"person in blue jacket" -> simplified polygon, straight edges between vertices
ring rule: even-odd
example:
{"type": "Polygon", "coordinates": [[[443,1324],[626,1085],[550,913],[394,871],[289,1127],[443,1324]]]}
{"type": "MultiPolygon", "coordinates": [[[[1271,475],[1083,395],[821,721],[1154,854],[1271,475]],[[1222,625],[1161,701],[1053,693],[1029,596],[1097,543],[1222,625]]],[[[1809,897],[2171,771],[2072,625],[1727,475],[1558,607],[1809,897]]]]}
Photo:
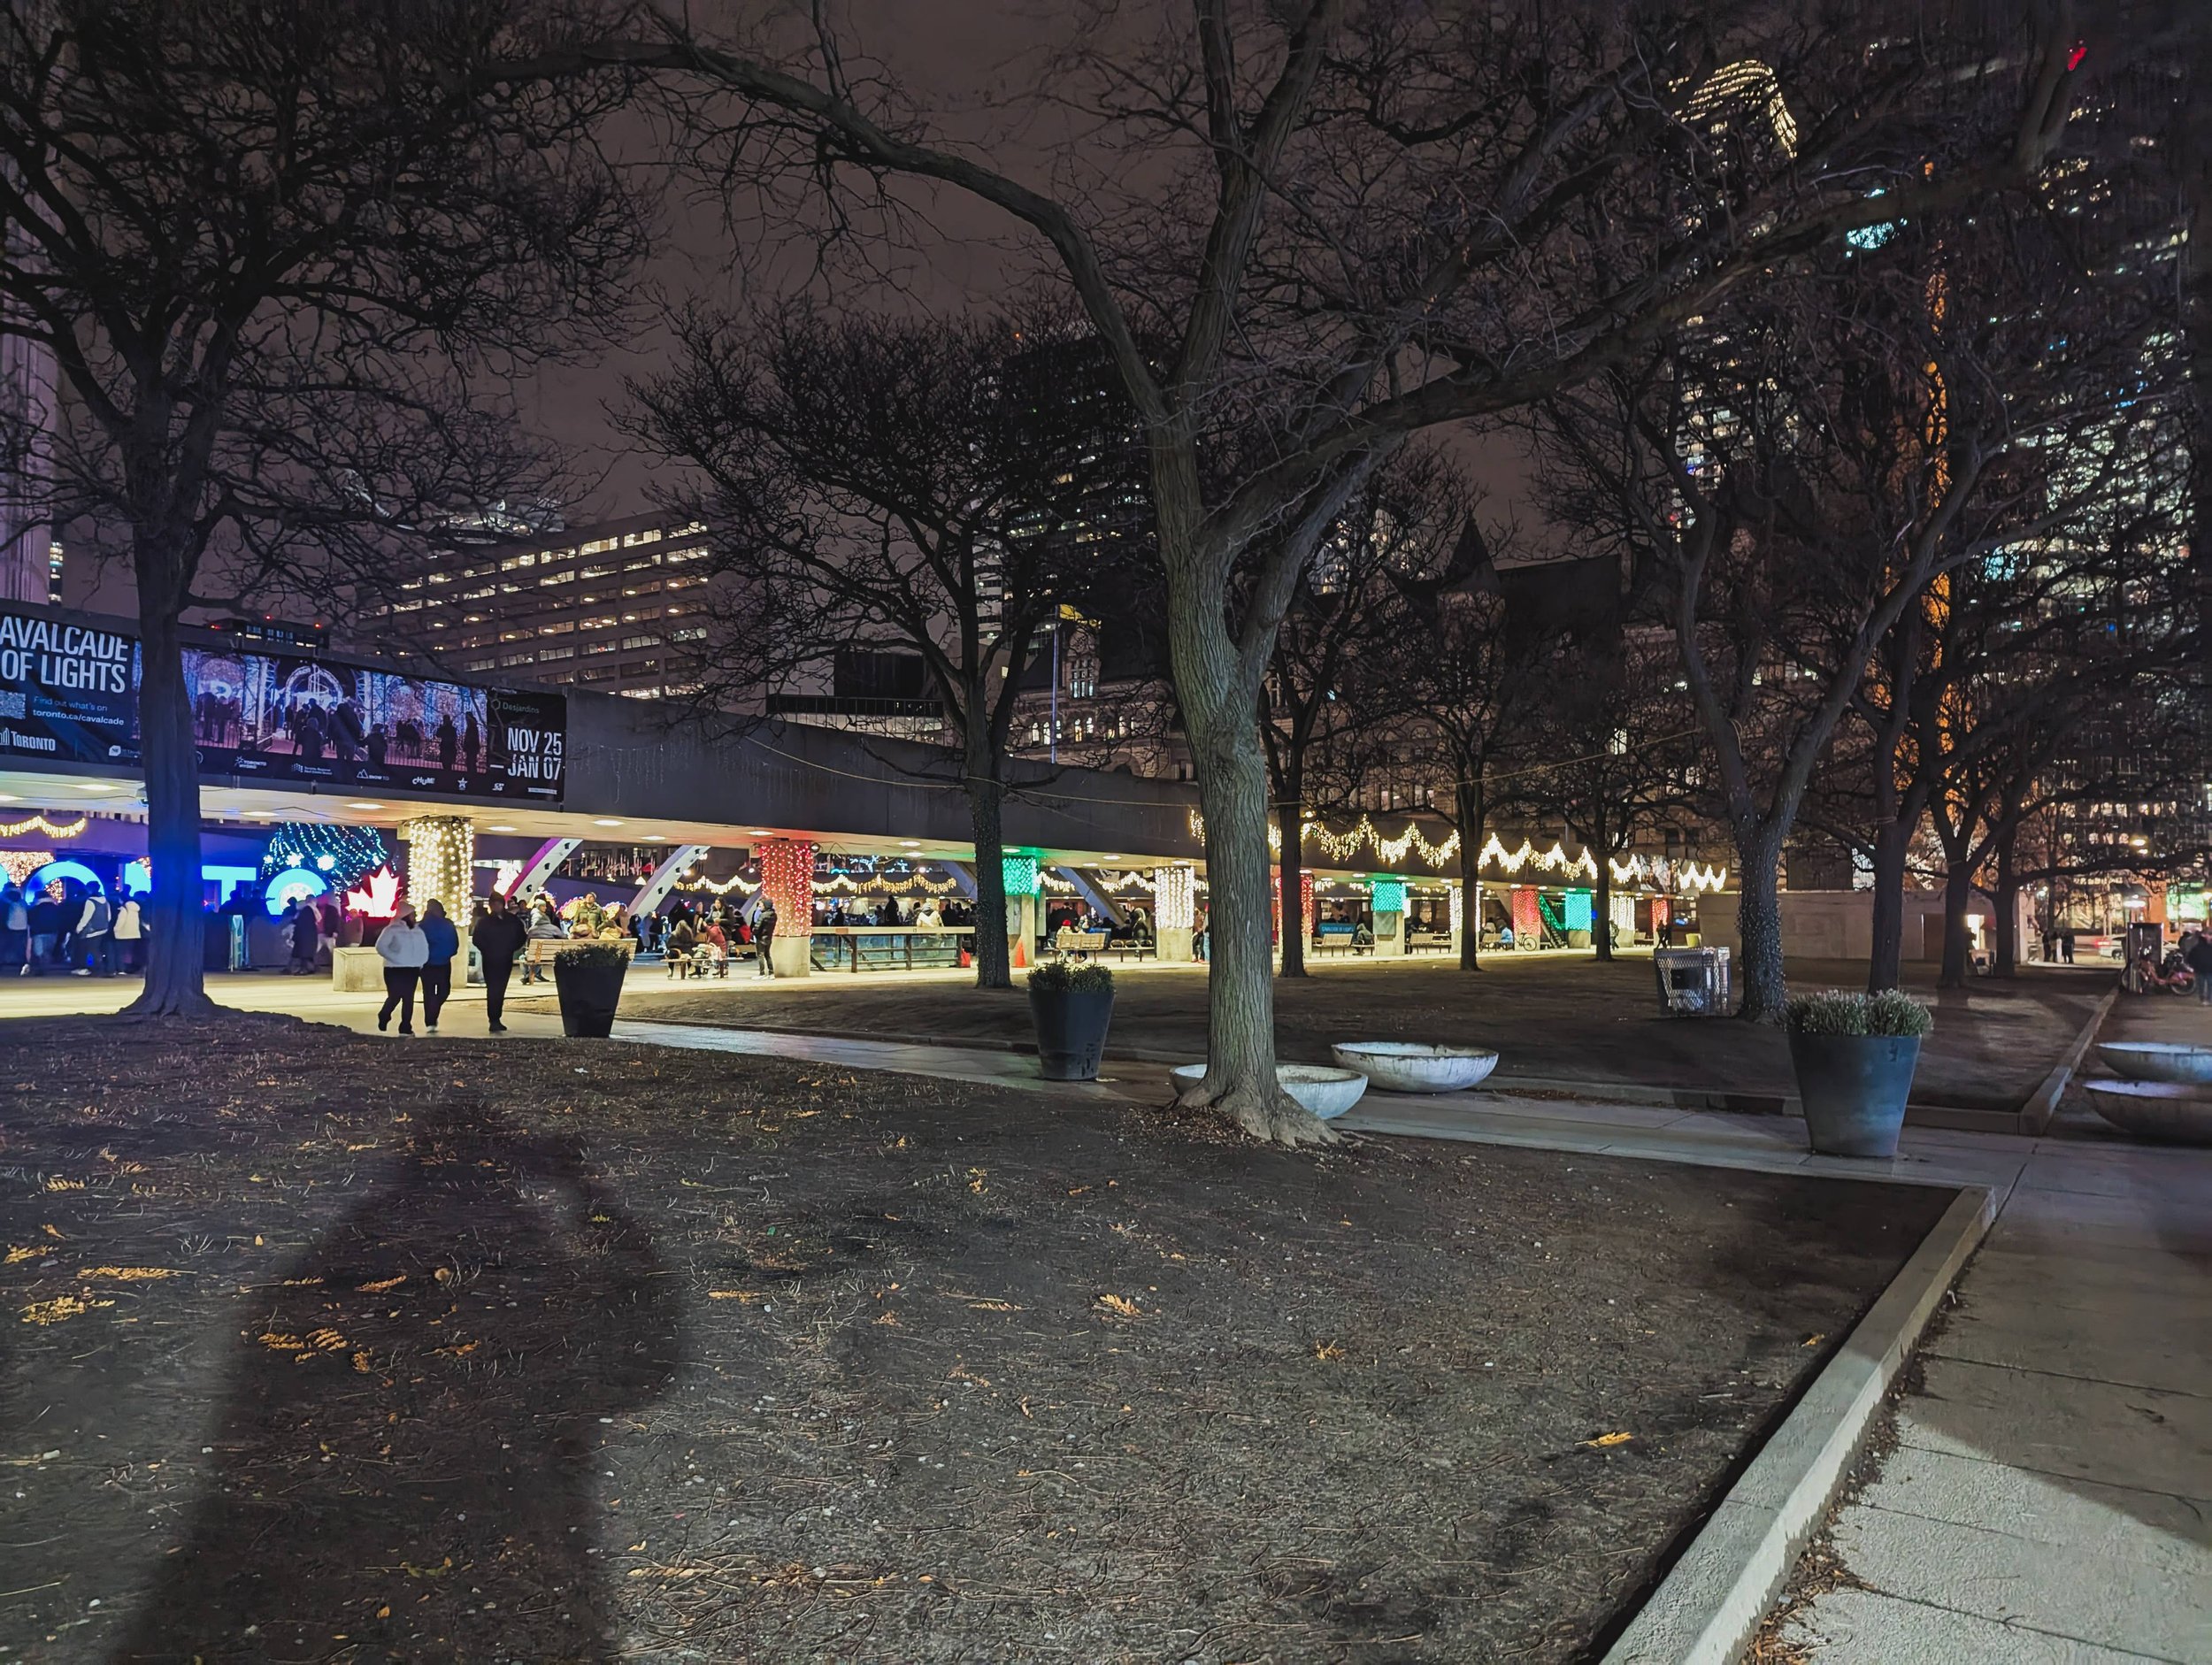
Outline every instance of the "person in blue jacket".
{"type": "Polygon", "coordinates": [[[420,985],[427,1032],[437,1033],[440,1011],[451,992],[452,963],[459,949],[459,935],[439,900],[433,898],[425,903],[421,929],[427,944],[427,959],[421,971],[420,985]]]}

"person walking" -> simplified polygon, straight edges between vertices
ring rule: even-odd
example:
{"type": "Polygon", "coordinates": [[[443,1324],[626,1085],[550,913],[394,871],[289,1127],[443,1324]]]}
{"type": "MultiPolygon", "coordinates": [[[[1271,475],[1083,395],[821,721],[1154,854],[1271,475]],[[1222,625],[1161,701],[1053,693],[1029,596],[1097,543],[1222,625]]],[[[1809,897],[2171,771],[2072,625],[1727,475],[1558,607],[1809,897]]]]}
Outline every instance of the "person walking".
{"type": "Polygon", "coordinates": [[[772,975],[770,964],[772,946],[778,924],[778,916],[772,902],[764,897],[754,921],[757,967],[759,975],[772,975]]]}
{"type": "Polygon", "coordinates": [[[420,983],[427,1033],[437,1034],[440,1012],[451,994],[453,961],[459,951],[460,943],[457,930],[448,917],[442,901],[434,897],[426,902],[421,927],[426,948],[420,983]]]}
{"type": "Polygon", "coordinates": [[[144,968],[143,955],[144,929],[142,906],[137,895],[127,895],[116,912],[113,933],[120,961],[120,970],[124,974],[135,975],[142,973],[144,968]]]}
{"type": "Polygon", "coordinates": [[[375,946],[383,964],[387,995],[378,1016],[379,1031],[386,1031],[396,1009],[401,1015],[400,1034],[413,1035],[412,1024],[415,993],[428,956],[428,942],[411,905],[403,903],[398,912],[378,936],[375,946]]]}
{"type": "Polygon", "coordinates": [[[0,885],[0,971],[11,971],[19,975],[27,971],[29,932],[29,907],[22,892],[14,885],[0,885]]]}
{"type": "Polygon", "coordinates": [[[30,975],[43,976],[55,963],[65,930],[65,917],[63,907],[51,888],[40,892],[27,910],[28,947],[26,970],[30,975]]]}
{"type": "Polygon", "coordinates": [[[486,913],[472,931],[472,940],[480,956],[485,978],[488,1025],[491,1033],[507,1032],[503,1020],[504,998],[516,959],[526,947],[527,934],[524,924],[501,894],[494,893],[488,902],[486,913]]]}
{"type": "Polygon", "coordinates": [[[315,970],[321,938],[320,917],[309,901],[303,898],[288,918],[290,935],[290,961],[288,970],[289,975],[311,976],[315,970]]]}
{"type": "Polygon", "coordinates": [[[2192,972],[2200,1002],[2212,1007],[2212,934],[2193,933],[2193,939],[2184,949],[2183,958],[2192,972]]]}
{"type": "Polygon", "coordinates": [[[113,975],[112,912],[98,883],[88,886],[81,902],[73,926],[72,962],[76,975],[104,977],[113,975]]]}

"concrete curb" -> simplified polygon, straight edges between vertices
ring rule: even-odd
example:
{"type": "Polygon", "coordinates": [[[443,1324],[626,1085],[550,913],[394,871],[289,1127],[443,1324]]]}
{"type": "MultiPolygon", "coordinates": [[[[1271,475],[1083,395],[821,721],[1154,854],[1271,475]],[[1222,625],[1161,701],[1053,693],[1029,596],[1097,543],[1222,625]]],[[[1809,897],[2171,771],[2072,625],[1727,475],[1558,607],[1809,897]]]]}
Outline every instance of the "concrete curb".
{"type": "Polygon", "coordinates": [[[1786,1582],[1801,1552],[1824,1519],[1892,1384],[1947,1292],[1995,1217],[1995,1193],[1985,1187],[1966,1187],[1753,1461],[1603,1659],[1603,1665],[1735,1665],[1786,1582]]]}
{"type": "Polygon", "coordinates": [[[2039,1136],[2047,1131],[2067,1087],[2108,1019],[2121,991],[2116,984],[2103,996],[2066,1053],[2022,1108],[2018,1115],[2023,1132],[2039,1136]]]}

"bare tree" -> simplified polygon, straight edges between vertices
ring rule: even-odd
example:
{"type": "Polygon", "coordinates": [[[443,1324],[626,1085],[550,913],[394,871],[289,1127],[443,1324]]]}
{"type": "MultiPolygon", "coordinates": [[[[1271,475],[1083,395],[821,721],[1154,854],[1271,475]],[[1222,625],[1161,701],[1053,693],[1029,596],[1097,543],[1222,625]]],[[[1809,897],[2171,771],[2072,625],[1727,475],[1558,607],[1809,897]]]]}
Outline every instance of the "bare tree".
{"type": "Polygon", "coordinates": [[[611,315],[642,234],[638,214],[592,143],[596,122],[626,95],[619,73],[518,73],[518,60],[547,65],[576,41],[585,21],[557,6],[487,0],[396,8],[346,0],[305,7],[268,0],[0,0],[0,205],[14,258],[0,266],[0,326],[55,355],[66,419],[35,441],[51,465],[53,518],[88,518],[87,533],[127,561],[135,584],[142,641],[141,731],[154,887],[142,1014],[203,1013],[198,784],[178,625],[187,610],[284,587],[306,593],[382,572],[398,542],[447,517],[534,489],[546,460],[519,439],[488,384],[500,365],[557,349],[584,320],[611,315]]]}
{"type": "Polygon", "coordinates": [[[1077,42],[1033,75],[1068,141],[1040,150],[1019,108],[995,152],[954,138],[917,91],[817,11],[805,35],[728,41],[672,20],[664,38],[605,42],[593,58],[663,70],[685,94],[710,178],[765,181],[763,205],[785,226],[796,215],[846,246],[883,247],[927,207],[901,180],[959,191],[1011,217],[1071,288],[1103,342],[1145,428],[1170,606],[1171,656],[1205,810],[1214,941],[1208,1075],[1185,1095],[1268,1139],[1319,1142],[1331,1135],[1279,1091],[1274,1070],[1264,772],[1252,725],[1275,633],[1301,570],[1375,467],[1416,432],[1519,407],[1629,360],[1721,296],[1860,226],[2020,184],[2038,168],[2072,99],[2070,5],[1878,19],[1755,3],[1568,11],[1527,0],[1463,9],[1340,0],[1248,7],[1197,0],[1171,16],[1100,5],[1076,19],[1077,42]],[[1210,438],[1256,417],[1282,443],[1231,480],[1208,474],[1210,438]],[[1260,544],[1271,549],[1240,606],[1232,575],[1260,544]],[[1594,232],[1623,259],[1593,260],[1594,232]]]}
{"type": "Polygon", "coordinates": [[[1439,572],[1455,553],[1470,510],[1469,494],[1450,464],[1436,452],[1414,449],[1371,478],[1299,577],[1278,631],[1262,700],[1259,725],[1278,830],[1281,976],[1305,976],[1302,830],[1307,816],[1348,808],[1396,719],[1405,716],[1405,681],[1391,671],[1406,662],[1394,645],[1411,625],[1403,589],[1439,572]]]}
{"type": "Polygon", "coordinates": [[[679,494],[682,504],[710,527],[715,562],[703,701],[721,711],[772,710],[765,697],[826,674],[849,652],[892,651],[918,659],[956,739],[957,785],[970,801],[976,860],[978,986],[1010,987],[1002,821],[1014,712],[1065,610],[1091,608],[1141,566],[1143,482],[1125,406],[1087,336],[997,319],[956,322],[825,317],[794,304],[745,322],[694,315],[680,326],[678,368],[631,388],[638,410],[631,426],[652,449],[695,469],[704,487],[679,494]]]}

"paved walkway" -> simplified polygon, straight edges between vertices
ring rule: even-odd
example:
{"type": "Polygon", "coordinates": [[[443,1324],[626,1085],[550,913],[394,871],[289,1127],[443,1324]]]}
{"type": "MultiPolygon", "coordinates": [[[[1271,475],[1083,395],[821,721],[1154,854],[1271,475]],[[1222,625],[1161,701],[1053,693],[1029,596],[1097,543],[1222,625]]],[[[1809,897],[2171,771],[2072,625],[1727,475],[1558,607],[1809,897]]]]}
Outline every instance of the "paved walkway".
{"type": "MultiPolygon", "coordinates": [[[[1954,1661],[2114,1665],[2140,1661],[2212,1662],[2212,1151],[2136,1146],[2101,1137],[2078,1120],[2079,1137],[2038,1140],[1959,1289],[1948,1322],[1922,1347],[1920,1380],[1894,1412],[1894,1446],[1859,1498],[1839,1512],[1832,1538],[1854,1587],[1831,1588],[1791,1618],[1782,1638],[1822,1665],[1949,1665],[1954,1661]]],[[[2126,1002],[2119,1021],[2131,1038],[2212,1042],[2212,1014],[2178,1001],[2126,1002]]]]}
{"type": "MultiPolygon", "coordinates": [[[[2077,1112],[2039,1139],[1910,1128],[1893,1162],[1814,1157],[1795,1119],[1479,1093],[1437,1097],[1370,1095],[1340,1125],[1356,1132],[1452,1139],[1728,1167],[1992,1188],[2001,1210],[1946,1325],[1922,1350],[1922,1379],[1897,1410],[1894,1448],[1836,1523],[1834,1538],[1850,1577],[1791,1617],[1784,1640],[1821,1665],[2128,1665],[2143,1661],[2212,1665],[2212,1152],[2129,1145],[2077,1112]]],[[[1035,1091],[1164,1100],[1165,1065],[1115,1063],[1099,1084],[1069,1088],[1036,1080],[1033,1059],[1015,1053],[623,1020],[616,1040],[902,1071],[1035,1091]]],[[[280,978],[227,984],[226,999],[373,1030],[373,1001],[280,978]]],[[[2121,1019],[2144,1036],[2212,1041],[2212,1013],[2174,1001],[2134,1005],[2121,1019]]],[[[108,994],[81,981],[0,1003],[0,1010],[89,1009],[108,994]]],[[[545,1001],[509,1009],[517,1038],[557,1035],[559,1024],[545,1001]]],[[[480,1036],[481,1006],[456,1009],[447,1033],[480,1036]]]]}

